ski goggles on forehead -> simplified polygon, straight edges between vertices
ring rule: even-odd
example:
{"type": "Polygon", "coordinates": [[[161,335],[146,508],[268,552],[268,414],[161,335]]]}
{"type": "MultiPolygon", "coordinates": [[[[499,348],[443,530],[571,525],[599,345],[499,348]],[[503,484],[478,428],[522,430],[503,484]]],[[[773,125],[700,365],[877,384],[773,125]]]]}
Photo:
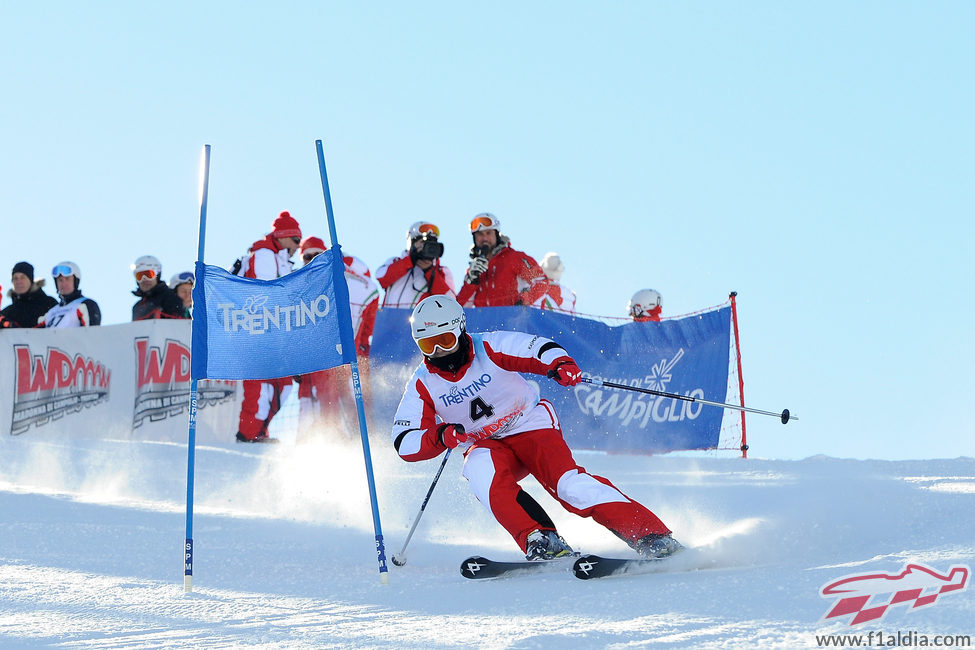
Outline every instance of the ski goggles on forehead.
{"type": "Polygon", "coordinates": [[[156,271],[152,269],[141,270],[135,271],[135,277],[137,281],[141,281],[145,279],[152,279],[157,277],[156,271]]]}
{"type": "Polygon", "coordinates": [[[188,284],[195,285],[195,275],[191,272],[182,272],[177,275],[177,284],[190,283],[188,284]]]}
{"type": "Polygon", "coordinates": [[[471,221],[470,228],[472,233],[483,230],[494,229],[498,229],[494,218],[487,216],[477,216],[471,221]]]}
{"type": "Polygon", "coordinates": [[[74,275],[74,273],[70,266],[64,265],[57,265],[52,270],[52,277],[56,278],[58,277],[65,276],[65,277],[74,275]]]}
{"type": "Polygon", "coordinates": [[[458,338],[455,332],[450,331],[424,338],[417,339],[417,345],[424,354],[433,354],[438,346],[445,351],[450,350],[456,346],[458,342],[458,338]]]}

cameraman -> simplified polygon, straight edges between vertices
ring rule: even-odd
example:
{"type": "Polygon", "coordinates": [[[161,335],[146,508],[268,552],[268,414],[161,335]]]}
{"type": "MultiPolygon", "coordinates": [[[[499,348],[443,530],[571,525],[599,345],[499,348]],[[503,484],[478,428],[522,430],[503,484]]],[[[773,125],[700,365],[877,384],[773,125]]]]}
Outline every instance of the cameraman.
{"type": "Polygon", "coordinates": [[[380,285],[385,291],[382,308],[406,308],[411,309],[426,296],[445,294],[455,298],[453,275],[448,268],[439,263],[445,249],[439,241],[440,230],[437,226],[428,222],[420,221],[413,224],[407,231],[407,249],[400,256],[388,259],[377,271],[377,279],[380,285]]]}
{"type": "Polygon", "coordinates": [[[473,240],[470,265],[464,279],[464,284],[457,296],[457,300],[462,306],[469,307],[532,305],[548,292],[548,279],[541,267],[533,258],[522,252],[511,248],[509,238],[499,233],[500,221],[492,213],[482,213],[475,216],[470,225],[473,240]]]}

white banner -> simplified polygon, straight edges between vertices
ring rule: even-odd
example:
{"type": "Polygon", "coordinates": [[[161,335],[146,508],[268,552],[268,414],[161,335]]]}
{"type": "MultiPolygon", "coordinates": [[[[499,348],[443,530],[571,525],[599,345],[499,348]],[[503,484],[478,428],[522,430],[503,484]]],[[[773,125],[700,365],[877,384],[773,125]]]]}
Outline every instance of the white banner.
{"type": "MultiPolygon", "coordinates": [[[[41,437],[76,436],[185,442],[187,438],[190,376],[191,320],[150,320],[102,327],[59,329],[8,329],[0,333],[0,435],[41,437]]],[[[208,443],[233,441],[236,430],[240,399],[236,381],[199,380],[198,387],[197,442],[208,443]]]]}

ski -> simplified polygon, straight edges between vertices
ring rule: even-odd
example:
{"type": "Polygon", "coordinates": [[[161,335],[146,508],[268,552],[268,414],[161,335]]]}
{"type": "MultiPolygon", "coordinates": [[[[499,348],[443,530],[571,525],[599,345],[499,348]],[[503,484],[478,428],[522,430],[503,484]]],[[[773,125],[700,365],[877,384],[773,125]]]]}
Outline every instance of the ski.
{"type": "Polygon", "coordinates": [[[579,557],[573,564],[573,573],[576,578],[585,580],[629,573],[638,573],[651,572],[647,569],[658,567],[665,558],[651,559],[635,559],[609,558],[591,554],[587,554],[579,557]]]}
{"type": "Polygon", "coordinates": [[[531,561],[496,561],[480,556],[473,556],[464,560],[460,567],[461,575],[469,579],[487,579],[566,570],[568,566],[568,561],[575,559],[576,555],[551,560],[531,561]]]}

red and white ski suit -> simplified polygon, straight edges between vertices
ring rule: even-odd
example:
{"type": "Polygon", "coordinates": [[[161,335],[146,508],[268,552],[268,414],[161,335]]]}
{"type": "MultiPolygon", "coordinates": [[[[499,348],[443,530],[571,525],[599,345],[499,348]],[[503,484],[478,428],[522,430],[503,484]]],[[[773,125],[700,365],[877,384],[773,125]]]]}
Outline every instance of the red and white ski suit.
{"type": "Polygon", "coordinates": [[[544,309],[566,312],[571,314],[575,313],[576,298],[576,293],[569,288],[554,280],[549,278],[547,292],[542,297],[534,302],[533,306],[544,309]]]}
{"type": "Polygon", "coordinates": [[[424,270],[415,265],[407,250],[398,257],[390,258],[377,270],[377,279],[385,292],[382,305],[385,308],[412,308],[421,300],[431,295],[443,295],[456,296],[452,274],[448,267],[441,265],[439,259],[435,260],[430,268],[424,270]]]}
{"type": "Polygon", "coordinates": [[[533,499],[523,492],[518,482],[530,474],[567,510],[583,517],[590,517],[624,539],[634,541],[650,534],[665,534],[671,532],[652,511],[620,492],[608,479],[587,473],[574,459],[563,438],[558,417],[550,401],[540,400],[537,388],[518,373],[544,374],[571,358],[560,345],[546,338],[517,332],[470,334],[469,360],[455,373],[444,371],[424,360],[410,379],[394,418],[392,434],[399,456],[409,462],[431,459],[447,450],[438,433],[440,423],[461,424],[469,435],[486,436],[466,450],[463,474],[477,497],[525,552],[527,536],[536,529],[554,530],[553,523],[533,499]]]}
{"type": "MultiPolygon", "coordinates": [[[[289,395],[292,387],[292,377],[287,377],[259,380],[242,380],[243,396],[239,418],[238,431],[245,437],[251,440],[267,435],[269,424],[289,395]]],[[[288,250],[280,247],[273,235],[268,235],[263,239],[256,242],[250,248],[244,277],[269,280],[284,276],[291,272],[293,264],[288,250]]]]}

